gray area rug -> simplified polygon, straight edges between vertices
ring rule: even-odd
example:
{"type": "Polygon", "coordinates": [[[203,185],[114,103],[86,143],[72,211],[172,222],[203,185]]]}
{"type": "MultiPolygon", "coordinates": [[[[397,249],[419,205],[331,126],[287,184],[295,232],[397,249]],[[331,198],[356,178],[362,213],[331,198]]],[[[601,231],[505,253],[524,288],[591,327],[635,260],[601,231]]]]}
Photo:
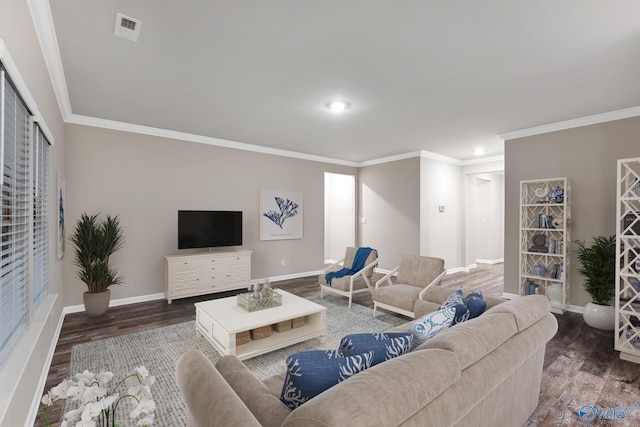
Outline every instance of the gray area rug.
{"type": "MultiPolygon", "coordinates": [[[[176,361],[188,349],[197,349],[207,355],[214,364],[221,356],[203,337],[196,338],[194,322],[187,322],[77,345],[72,348],[70,374],[81,372],[86,369],[93,372],[104,371],[113,371],[114,379],[120,379],[136,367],[143,365],[156,377],[156,383],[152,388],[156,405],[156,425],[169,427],[176,426],[183,427],[186,423],[185,408],[175,381],[174,372],[176,361]]],[[[286,357],[294,352],[316,349],[336,349],[342,337],[346,334],[368,332],[380,332],[406,322],[396,317],[382,313],[373,319],[373,310],[354,303],[351,309],[347,309],[347,299],[330,295],[322,298],[312,297],[308,299],[327,307],[327,340],[323,346],[317,338],[243,361],[259,378],[263,379],[284,371],[286,357]]],[[[118,416],[121,427],[129,425],[126,418],[127,408],[118,409],[118,416]]]]}

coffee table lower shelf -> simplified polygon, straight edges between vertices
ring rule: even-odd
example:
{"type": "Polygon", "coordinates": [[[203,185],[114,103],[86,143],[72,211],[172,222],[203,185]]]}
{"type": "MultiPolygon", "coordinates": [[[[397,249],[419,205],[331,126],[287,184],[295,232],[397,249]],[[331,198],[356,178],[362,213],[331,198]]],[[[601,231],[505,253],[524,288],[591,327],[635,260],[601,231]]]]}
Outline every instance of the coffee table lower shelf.
{"type": "Polygon", "coordinates": [[[323,345],[326,338],[326,320],[325,316],[326,308],[300,298],[303,302],[300,307],[295,300],[290,302],[284,309],[279,307],[263,310],[253,313],[243,313],[236,311],[239,309],[228,305],[224,308],[219,305],[221,301],[217,302],[217,310],[213,310],[213,306],[201,303],[196,303],[196,318],[195,327],[197,336],[202,335],[221,355],[234,355],[242,360],[260,355],[304,341],[316,338],[320,338],[323,345]],[[300,318],[305,317],[305,325],[280,332],[272,328],[270,336],[236,345],[236,334],[250,330],[291,320],[300,318]],[[250,318],[260,319],[247,324],[246,320],[250,318]],[[229,320],[237,315],[236,323],[229,320]],[[293,313],[284,313],[293,309],[293,313]],[[226,316],[220,312],[226,312],[226,316]]]}

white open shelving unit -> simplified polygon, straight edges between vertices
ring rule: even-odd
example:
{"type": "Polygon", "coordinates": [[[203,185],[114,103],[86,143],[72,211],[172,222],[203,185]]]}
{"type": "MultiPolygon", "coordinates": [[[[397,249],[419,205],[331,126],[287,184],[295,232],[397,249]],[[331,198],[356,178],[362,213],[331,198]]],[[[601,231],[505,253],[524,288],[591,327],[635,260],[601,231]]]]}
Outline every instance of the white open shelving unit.
{"type": "Polygon", "coordinates": [[[519,263],[519,295],[526,295],[534,293],[544,294],[549,298],[552,312],[563,314],[569,303],[569,269],[570,225],[570,184],[567,177],[520,181],[520,240],[519,263]],[[562,193],[562,197],[555,197],[557,193],[562,193]]]}
{"type": "Polygon", "coordinates": [[[616,260],[616,283],[615,304],[617,324],[615,339],[615,349],[620,352],[620,358],[631,362],[640,363],[640,158],[618,159],[617,167],[616,248],[619,255],[616,260]]]}

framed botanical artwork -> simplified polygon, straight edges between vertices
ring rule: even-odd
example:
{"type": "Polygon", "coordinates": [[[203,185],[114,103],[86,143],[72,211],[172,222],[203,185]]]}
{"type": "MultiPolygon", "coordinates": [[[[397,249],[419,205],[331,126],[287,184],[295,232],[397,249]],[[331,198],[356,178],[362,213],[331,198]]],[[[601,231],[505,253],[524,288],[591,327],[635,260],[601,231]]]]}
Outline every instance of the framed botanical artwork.
{"type": "Polygon", "coordinates": [[[57,177],[57,204],[58,208],[57,235],[57,258],[62,259],[64,255],[65,249],[65,218],[64,214],[65,204],[65,183],[64,176],[58,172],[57,177]]]}
{"type": "Polygon", "coordinates": [[[260,240],[270,240],[301,239],[303,234],[302,192],[295,190],[265,188],[260,190],[260,240]]]}

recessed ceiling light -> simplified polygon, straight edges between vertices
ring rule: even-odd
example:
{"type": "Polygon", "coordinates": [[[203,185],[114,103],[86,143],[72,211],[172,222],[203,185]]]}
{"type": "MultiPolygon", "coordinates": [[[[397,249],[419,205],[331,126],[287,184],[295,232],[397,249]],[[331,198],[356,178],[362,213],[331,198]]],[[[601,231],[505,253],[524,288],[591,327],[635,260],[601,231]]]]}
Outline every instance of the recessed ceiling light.
{"type": "Polygon", "coordinates": [[[340,100],[334,100],[327,103],[326,106],[328,109],[335,113],[340,113],[349,108],[351,104],[346,101],[340,100]]]}
{"type": "Polygon", "coordinates": [[[477,148],[476,148],[473,153],[477,156],[480,156],[486,153],[486,150],[483,148],[479,148],[481,147],[477,148]]]}

